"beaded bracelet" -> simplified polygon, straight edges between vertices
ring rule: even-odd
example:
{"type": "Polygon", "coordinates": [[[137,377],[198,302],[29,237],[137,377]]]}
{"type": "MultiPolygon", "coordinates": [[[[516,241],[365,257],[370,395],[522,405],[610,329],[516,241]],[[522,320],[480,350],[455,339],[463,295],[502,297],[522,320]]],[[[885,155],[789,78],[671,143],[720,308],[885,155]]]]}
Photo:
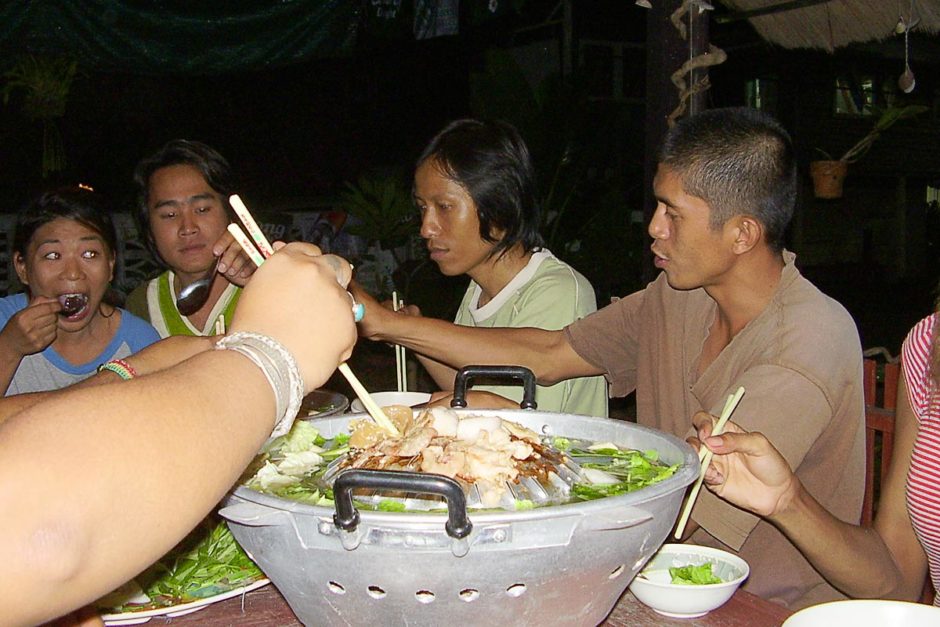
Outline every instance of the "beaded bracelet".
{"type": "Polygon", "coordinates": [[[105,370],[113,372],[119,376],[123,380],[129,380],[139,375],[129,363],[122,359],[114,359],[100,365],[97,369],[99,373],[105,370]]]}
{"type": "Polygon", "coordinates": [[[260,368],[274,391],[276,403],[276,422],[270,438],[286,434],[290,429],[299,410],[304,394],[304,382],[296,361],[289,351],[277,341],[265,335],[247,332],[237,332],[220,339],[215,346],[215,350],[232,350],[244,355],[260,368]]]}

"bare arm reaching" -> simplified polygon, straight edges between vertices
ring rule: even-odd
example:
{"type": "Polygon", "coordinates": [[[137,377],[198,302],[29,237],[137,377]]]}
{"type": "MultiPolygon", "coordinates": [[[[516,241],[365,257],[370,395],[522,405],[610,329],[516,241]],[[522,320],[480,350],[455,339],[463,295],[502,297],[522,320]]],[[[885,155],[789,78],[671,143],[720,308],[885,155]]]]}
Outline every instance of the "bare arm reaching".
{"type": "MultiPolygon", "coordinates": [[[[177,364],[192,356],[210,349],[214,345],[216,338],[211,336],[170,336],[153,344],[130,356],[123,360],[130,364],[139,375],[150,374],[177,364]]],[[[44,391],[0,397],[0,424],[18,412],[63,391],[61,390],[44,391]]],[[[84,387],[122,381],[116,373],[105,370],[78,383],[74,387],[84,387]]]]}
{"type": "MultiPolygon", "coordinates": [[[[7,565],[0,573],[0,607],[4,608],[4,620],[16,625],[40,623],[91,601],[134,575],[169,549],[204,516],[227,491],[270,433],[275,419],[275,396],[263,372],[243,355],[231,350],[203,351],[173,367],[110,386],[71,388],[19,413],[0,426],[0,508],[5,517],[0,549],[7,565]],[[181,485],[186,487],[186,498],[179,498],[181,485]]],[[[244,292],[231,331],[252,331],[274,338],[294,355],[308,392],[324,382],[340,361],[348,357],[356,336],[349,299],[315,247],[296,243],[270,257],[244,292]]]]}
{"type": "Polygon", "coordinates": [[[918,424],[909,402],[903,376],[898,391],[899,402],[893,459],[874,525],[870,528],[846,523],[832,516],[803,487],[782,457],[762,434],[745,432],[730,422],[721,436],[709,437],[713,417],[702,412],[693,418],[700,438],[716,454],[706,476],[706,485],[722,498],[765,517],[781,530],[832,585],[852,597],[915,600],[919,597],[927,567],[926,556],[914,533],[906,507],[905,486],[918,424]]]}
{"type": "Polygon", "coordinates": [[[386,310],[366,292],[352,282],[350,287],[357,300],[366,305],[366,315],[359,325],[360,335],[372,340],[397,343],[439,362],[454,368],[475,364],[498,365],[521,365],[532,369],[541,385],[551,385],[566,379],[603,374],[601,370],[581,358],[569,344],[562,330],[550,331],[534,328],[471,328],[432,318],[405,316],[386,310]]]}

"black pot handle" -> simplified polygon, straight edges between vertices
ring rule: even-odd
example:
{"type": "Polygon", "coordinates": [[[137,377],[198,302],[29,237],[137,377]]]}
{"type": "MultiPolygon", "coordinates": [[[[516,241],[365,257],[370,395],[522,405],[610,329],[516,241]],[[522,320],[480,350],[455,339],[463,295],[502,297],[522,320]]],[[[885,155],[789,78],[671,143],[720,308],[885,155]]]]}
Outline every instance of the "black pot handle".
{"type": "Polygon", "coordinates": [[[521,366],[477,365],[470,365],[462,368],[456,373],[453,397],[450,404],[455,408],[463,408],[467,407],[466,397],[468,389],[473,379],[484,377],[498,379],[503,378],[521,382],[523,389],[523,397],[519,408],[536,410],[537,406],[535,399],[536,389],[536,379],[534,374],[530,369],[521,366]]]}
{"type": "Polygon", "coordinates": [[[358,488],[431,494],[443,497],[447,501],[448,519],[444,530],[451,538],[460,539],[467,537],[472,532],[472,525],[467,514],[466,499],[463,489],[457,481],[446,476],[435,474],[398,471],[359,469],[352,469],[341,472],[335,479],[333,485],[335,508],[333,519],[336,526],[343,531],[352,532],[359,526],[360,516],[353,502],[352,491],[358,488]]]}

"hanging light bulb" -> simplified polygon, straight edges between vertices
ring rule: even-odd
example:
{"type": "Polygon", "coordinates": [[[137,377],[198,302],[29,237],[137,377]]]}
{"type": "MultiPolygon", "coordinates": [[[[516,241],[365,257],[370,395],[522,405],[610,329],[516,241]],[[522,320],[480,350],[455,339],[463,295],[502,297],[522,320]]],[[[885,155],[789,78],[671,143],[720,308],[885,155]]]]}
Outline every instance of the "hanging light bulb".
{"type": "Polygon", "coordinates": [[[639,6],[643,8],[649,9],[653,8],[649,0],[636,0],[635,5],[639,6]]]}

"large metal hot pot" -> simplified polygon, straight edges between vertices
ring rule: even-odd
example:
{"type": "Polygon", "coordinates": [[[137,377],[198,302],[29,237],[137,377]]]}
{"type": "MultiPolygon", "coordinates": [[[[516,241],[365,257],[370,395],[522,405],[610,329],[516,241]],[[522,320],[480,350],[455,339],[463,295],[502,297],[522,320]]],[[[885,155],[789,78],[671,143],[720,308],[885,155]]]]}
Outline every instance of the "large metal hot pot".
{"type": "MultiPolygon", "coordinates": [[[[500,416],[520,423],[539,433],[615,443],[625,447],[657,450],[665,463],[682,465],[671,478],[632,493],[598,500],[512,512],[505,511],[469,512],[470,530],[461,526],[463,511],[436,514],[360,511],[351,525],[345,514],[338,516],[342,530],[334,519],[334,507],[309,506],[239,487],[230,495],[221,511],[237,540],[279,589],[299,619],[307,625],[479,625],[595,625],[604,619],[640,568],[661,545],[675,521],[686,487],[698,476],[698,457],[689,445],[675,437],[622,421],[530,410],[458,410],[462,413],[500,416]]],[[[349,421],[363,417],[363,413],[315,420],[325,437],[346,431],[349,421]]]]}

